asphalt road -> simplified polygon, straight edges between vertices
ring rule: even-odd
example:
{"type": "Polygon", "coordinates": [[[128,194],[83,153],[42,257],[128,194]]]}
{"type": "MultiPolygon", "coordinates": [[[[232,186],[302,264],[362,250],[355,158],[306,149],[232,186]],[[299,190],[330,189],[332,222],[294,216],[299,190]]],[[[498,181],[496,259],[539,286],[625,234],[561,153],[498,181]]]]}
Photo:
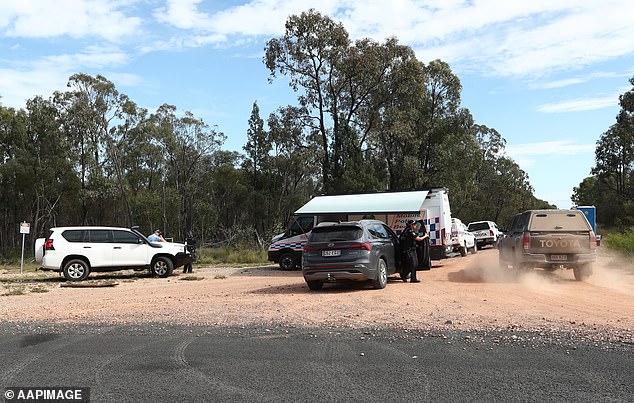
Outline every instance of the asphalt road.
{"type": "Polygon", "coordinates": [[[555,401],[584,402],[634,402],[634,345],[578,340],[572,335],[557,337],[541,334],[519,333],[418,333],[397,330],[312,329],[289,327],[176,327],[146,324],[137,326],[34,325],[0,324],[0,388],[56,386],[89,387],[92,402],[285,402],[289,401],[352,402],[431,401],[508,402],[512,401],[535,402],[555,401]]]}

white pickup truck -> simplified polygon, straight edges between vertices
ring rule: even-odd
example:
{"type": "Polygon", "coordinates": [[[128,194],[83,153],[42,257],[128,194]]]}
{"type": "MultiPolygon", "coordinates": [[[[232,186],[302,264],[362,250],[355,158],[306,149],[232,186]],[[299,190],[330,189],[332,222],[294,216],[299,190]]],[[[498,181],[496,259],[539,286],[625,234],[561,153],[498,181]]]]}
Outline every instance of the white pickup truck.
{"type": "Polygon", "coordinates": [[[452,218],[451,221],[452,222],[451,229],[451,241],[453,248],[455,252],[459,252],[461,256],[466,256],[470,250],[474,255],[477,251],[477,247],[475,235],[468,231],[467,227],[460,219],[456,218],[452,218]]]}
{"type": "Polygon", "coordinates": [[[491,221],[476,221],[468,224],[467,228],[470,232],[474,234],[477,243],[479,248],[488,245],[492,245],[496,248],[500,233],[499,228],[495,222],[491,221]]]}

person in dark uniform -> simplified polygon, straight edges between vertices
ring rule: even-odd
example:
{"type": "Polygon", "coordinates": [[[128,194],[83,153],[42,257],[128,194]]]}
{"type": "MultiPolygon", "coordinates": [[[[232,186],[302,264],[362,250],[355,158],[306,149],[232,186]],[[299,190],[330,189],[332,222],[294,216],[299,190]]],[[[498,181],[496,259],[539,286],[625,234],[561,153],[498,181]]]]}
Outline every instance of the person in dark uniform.
{"type": "Polygon", "coordinates": [[[416,243],[424,240],[429,235],[426,233],[420,237],[416,231],[416,222],[413,220],[407,220],[406,227],[401,235],[401,246],[403,253],[404,260],[403,263],[403,269],[401,276],[404,282],[407,282],[407,275],[410,274],[410,283],[417,283],[421,281],[416,278],[416,271],[418,264],[418,259],[416,249],[416,243]]]}
{"type": "MultiPolygon", "coordinates": [[[[196,241],[191,232],[187,236],[185,246],[186,244],[186,249],[190,252],[192,257],[192,261],[196,259],[196,241]]],[[[193,267],[192,263],[187,263],[183,268],[183,273],[192,273],[193,271],[193,267]]]]}
{"type": "Polygon", "coordinates": [[[418,231],[419,236],[423,236],[425,238],[420,246],[420,247],[416,249],[420,252],[419,261],[419,267],[423,270],[430,270],[432,266],[430,251],[430,240],[427,229],[423,222],[418,231]]]}

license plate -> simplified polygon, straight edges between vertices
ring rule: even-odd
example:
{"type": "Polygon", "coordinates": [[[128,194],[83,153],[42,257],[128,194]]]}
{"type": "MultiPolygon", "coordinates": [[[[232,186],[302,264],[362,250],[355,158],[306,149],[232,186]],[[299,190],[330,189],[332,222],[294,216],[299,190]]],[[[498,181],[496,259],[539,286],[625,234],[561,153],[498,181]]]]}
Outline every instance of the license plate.
{"type": "Polygon", "coordinates": [[[567,260],[568,255],[551,255],[551,260],[556,261],[563,261],[567,260]]]}
{"type": "Polygon", "coordinates": [[[322,256],[327,257],[340,256],[341,254],[341,250],[323,250],[322,252],[322,256]]]}

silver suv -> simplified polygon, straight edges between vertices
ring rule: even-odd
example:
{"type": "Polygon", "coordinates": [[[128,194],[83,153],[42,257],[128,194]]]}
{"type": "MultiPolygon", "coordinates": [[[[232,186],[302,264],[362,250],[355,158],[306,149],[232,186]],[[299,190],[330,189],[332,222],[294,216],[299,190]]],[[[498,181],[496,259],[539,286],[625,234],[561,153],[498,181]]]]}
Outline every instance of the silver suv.
{"type": "Polygon", "coordinates": [[[138,270],[149,269],[152,274],[159,277],[168,277],[176,268],[192,262],[192,256],[183,243],[162,242],[156,243],[151,242],[134,227],[130,229],[114,227],[62,227],[52,228],[48,237],[37,239],[35,243],[35,259],[43,266],[39,269],[61,272],[67,280],[76,281],[86,279],[91,272],[115,271],[125,269],[133,269],[138,270]]]}
{"type": "Polygon", "coordinates": [[[325,282],[348,281],[371,281],[375,288],[386,288],[388,275],[398,272],[399,260],[399,249],[397,236],[386,224],[378,220],[360,220],[347,222],[331,223],[322,223],[314,227],[303,250],[302,259],[302,269],[304,278],[310,290],[320,290],[325,282]]]}

